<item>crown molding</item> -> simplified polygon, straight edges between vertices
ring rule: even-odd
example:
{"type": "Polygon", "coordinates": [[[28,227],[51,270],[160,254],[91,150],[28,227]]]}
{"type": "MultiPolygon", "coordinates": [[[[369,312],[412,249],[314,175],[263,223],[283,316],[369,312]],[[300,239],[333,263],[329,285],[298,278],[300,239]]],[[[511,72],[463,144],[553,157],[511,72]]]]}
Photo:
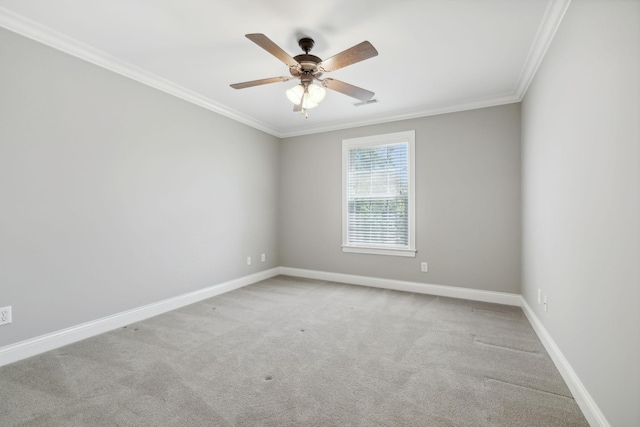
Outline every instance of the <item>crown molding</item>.
{"type": "Polygon", "coordinates": [[[81,42],[6,9],[0,6],[0,26],[21,35],[71,55],[169,94],[252,127],[277,137],[281,137],[276,130],[264,123],[255,120],[239,112],[224,106],[195,92],[146,71],[81,42]]]}
{"type": "Polygon", "coordinates": [[[515,94],[505,94],[507,95],[494,96],[472,101],[460,103],[439,107],[413,111],[409,113],[403,113],[392,115],[380,116],[358,121],[352,121],[340,123],[333,125],[310,127],[305,128],[282,133],[280,138],[285,138],[352,128],[406,120],[437,115],[483,108],[520,102],[521,99],[515,94]]]}
{"type": "Polygon", "coordinates": [[[538,28],[536,35],[529,51],[524,65],[520,73],[515,91],[518,101],[522,100],[552,42],[557,31],[571,3],[571,0],[549,0],[545,13],[538,28]]]}

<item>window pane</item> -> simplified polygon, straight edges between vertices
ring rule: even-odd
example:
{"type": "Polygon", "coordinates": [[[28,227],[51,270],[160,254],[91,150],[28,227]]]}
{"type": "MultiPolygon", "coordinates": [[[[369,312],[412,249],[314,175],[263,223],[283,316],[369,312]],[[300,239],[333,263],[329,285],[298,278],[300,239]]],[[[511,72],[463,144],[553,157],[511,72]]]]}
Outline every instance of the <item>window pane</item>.
{"type": "Polygon", "coordinates": [[[406,197],[397,198],[358,198],[349,201],[349,226],[349,242],[353,244],[369,244],[375,246],[383,246],[404,247],[408,245],[408,201],[406,197]]]}
{"type": "Polygon", "coordinates": [[[347,229],[349,244],[400,248],[409,246],[408,183],[408,143],[403,143],[375,145],[353,148],[349,150],[347,185],[348,212],[347,229]]]}

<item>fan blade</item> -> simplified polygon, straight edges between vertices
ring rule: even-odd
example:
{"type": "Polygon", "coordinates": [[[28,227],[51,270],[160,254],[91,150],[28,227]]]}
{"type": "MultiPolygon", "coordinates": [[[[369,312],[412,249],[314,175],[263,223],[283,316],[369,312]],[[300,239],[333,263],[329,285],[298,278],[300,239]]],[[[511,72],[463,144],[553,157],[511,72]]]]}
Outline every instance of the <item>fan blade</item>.
{"type": "Polygon", "coordinates": [[[299,63],[283,50],[267,37],[263,34],[246,34],[245,36],[252,41],[270,53],[284,63],[290,67],[299,67],[299,63]]]}
{"type": "Polygon", "coordinates": [[[363,102],[367,101],[373,97],[375,93],[355,86],[349,84],[341,81],[330,78],[325,78],[327,79],[320,80],[324,86],[332,90],[339,92],[357,99],[363,102]]]}
{"type": "Polygon", "coordinates": [[[379,55],[377,51],[367,40],[361,43],[331,57],[317,65],[322,72],[328,72],[336,70],[379,55]]]}
{"type": "Polygon", "coordinates": [[[293,79],[293,77],[272,77],[274,78],[269,78],[233,84],[229,85],[235,89],[241,89],[261,85],[280,82],[284,82],[293,79]]]}
{"type": "Polygon", "coordinates": [[[301,104],[295,104],[294,103],[293,112],[301,112],[302,109],[301,104]]]}

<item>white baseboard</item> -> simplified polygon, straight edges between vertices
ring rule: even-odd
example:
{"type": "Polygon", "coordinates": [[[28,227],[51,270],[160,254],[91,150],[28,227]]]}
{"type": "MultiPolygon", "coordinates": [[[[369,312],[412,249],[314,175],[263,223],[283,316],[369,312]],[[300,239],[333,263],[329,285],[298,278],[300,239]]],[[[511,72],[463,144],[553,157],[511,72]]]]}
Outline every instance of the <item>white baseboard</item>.
{"type": "Polygon", "coordinates": [[[517,294],[462,288],[345,274],[284,267],[278,267],[233,280],[116,314],[0,348],[0,366],[8,364],[106,332],[218,295],[273,277],[279,274],[321,280],[456,298],[509,305],[522,307],[524,313],[558,369],[591,426],[610,427],[609,423],[571,366],[540,321],[522,296],[517,294]]]}
{"type": "Polygon", "coordinates": [[[13,344],[0,348],[0,366],[30,357],[48,351],[112,330],[191,304],[222,294],[277,275],[279,272],[279,268],[274,268],[226,282],[143,306],[44,335],[13,344]]]}
{"type": "Polygon", "coordinates": [[[609,423],[581,381],[544,326],[523,297],[521,295],[521,306],[526,316],[569,388],[576,402],[592,427],[611,427],[609,423]]]}
{"type": "Polygon", "coordinates": [[[286,267],[279,267],[280,274],[298,277],[352,284],[403,291],[441,296],[486,302],[516,306],[520,306],[522,297],[518,294],[473,289],[421,283],[363,276],[317,271],[286,267]]]}

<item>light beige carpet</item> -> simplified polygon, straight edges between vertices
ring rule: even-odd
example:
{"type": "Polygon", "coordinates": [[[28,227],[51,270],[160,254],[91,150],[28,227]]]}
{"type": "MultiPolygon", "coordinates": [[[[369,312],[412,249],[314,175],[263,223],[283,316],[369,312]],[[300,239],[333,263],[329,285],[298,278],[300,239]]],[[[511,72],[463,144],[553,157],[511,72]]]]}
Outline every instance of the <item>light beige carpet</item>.
{"type": "Polygon", "coordinates": [[[0,426],[584,426],[588,425],[554,365],[519,308],[386,290],[280,276],[20,362],[0,368],[0,426]]]}

